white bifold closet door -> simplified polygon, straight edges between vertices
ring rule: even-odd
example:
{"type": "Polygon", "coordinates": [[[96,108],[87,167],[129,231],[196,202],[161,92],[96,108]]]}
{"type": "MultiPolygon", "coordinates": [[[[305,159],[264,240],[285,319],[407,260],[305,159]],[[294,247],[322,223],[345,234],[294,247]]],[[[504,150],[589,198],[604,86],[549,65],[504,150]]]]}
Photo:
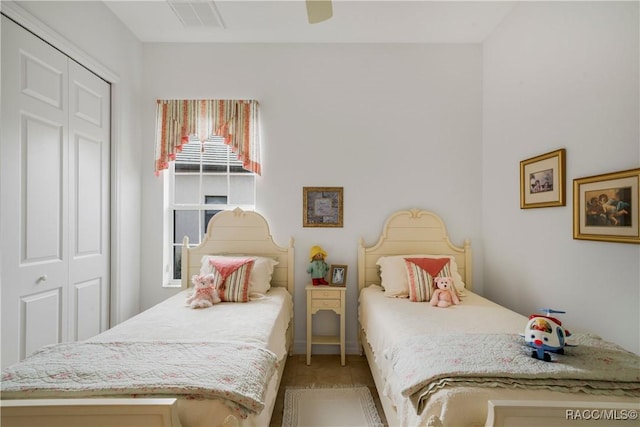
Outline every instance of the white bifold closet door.
{"type": "Polygon", "coordinates": [[[0,209],[1,263],[0,270],[2,337],[2,366],[19,361],[44,345],[88,338],[106,329],[109,323],[109,284],[110,172],[110,85],[53,47],[2,15],[1,61],[1,98],[2,118],[0,136],[0,209]]]}

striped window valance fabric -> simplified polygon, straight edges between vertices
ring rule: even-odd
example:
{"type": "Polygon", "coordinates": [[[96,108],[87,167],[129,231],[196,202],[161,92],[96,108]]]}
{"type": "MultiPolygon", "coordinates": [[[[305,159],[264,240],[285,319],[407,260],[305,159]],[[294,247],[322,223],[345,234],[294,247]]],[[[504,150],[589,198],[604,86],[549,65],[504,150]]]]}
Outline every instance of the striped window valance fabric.
{"type": "Polygon", "coordinates": [[[157,100],[157,111],[156,150],[155,168],[156,174],[163,170],[168,168],[169,162],[175,160],[176,155],[192,136],[203,142],[214,135],[222,137],[243,164],[243,168],[260,175],[261,171],[258,120],[258,102],[254,100],[157,100]]]}

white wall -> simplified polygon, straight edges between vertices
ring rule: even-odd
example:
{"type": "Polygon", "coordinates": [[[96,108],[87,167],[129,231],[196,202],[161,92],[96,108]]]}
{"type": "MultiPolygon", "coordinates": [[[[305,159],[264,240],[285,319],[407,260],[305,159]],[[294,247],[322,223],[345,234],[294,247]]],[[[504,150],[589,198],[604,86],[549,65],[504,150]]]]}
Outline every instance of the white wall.
{"type": "Polygon", "coordinates": [[[568,311],[561,318],[569,330],[594,332],[640,354],[640,246],[629,244],[572,240],[573,179],[639,167],[640,161],[639,102],[639,15],[637,2],[553,2],[547,3],[521,2],[484,44],[482,234],[484,242],[484,288],[486,296],[523,314],[533,313],[544,306],[568,311]],[[519,210],[519,161],[558,149],[567,149],[567,206],[519,210]]]}
{"type": "Polygon", "coordinates": [[[142,45],[102,3],[94,1],[80,2],[17,2],[18,10],[26,11],[20,23],[35,32],[45,31],[44,37],[51,36],[63,41],[57,47],[90,69],[94,64],[102,71],[101,78],[116,80],[112,85],[112,192],[112,226],[115,230],[112,241],[115,268],[112,278],[115,301],[111,322],[118,323],[137,313],[140,308],[139,288],[140,265],[140,190],[141,137],[140,116],[140,96],[142,72],[142,45]]]}
{"type": "MultiPolygon", "coordinates": [[[[481,49],[479,45],[328,45],[290,44],[212,45],[148,44],[144,46],[143,140],[144,144],[143,183],[143,224],[144,248],[142,260],[143,305],[147,307],[176,291],[161,288],[162,266],[162,218],[159,208],[162,202],[162,179],[153,175],[155,100],[159,98],[251,98],[260,100],[263,138],[263,175],[258,180],[257,210],[268,219],[274,239],[281,245],[286,245],[291,237],[295,238],[296,298],[296,351],[303,352],[305,343],[305,286],[309,280],[306,270],[310,246],[320,244],[328,253],[328,263],[348,264],[347,317],[347,351],[357,352],[357,245],[361,237],[370,245],[375,242],[388,215],[399,209],[415,207],[433,210],[444,217],[454,242],[460,244],[468,237],[476,246],[476,261],[483,257],[480,235],[481,179],[481,49]],[[344,186],[344,228],[302,228],[302,186],[344,186]]],[[[330,312],[315,324],[334,332],[337,323],[330,312]]],[[[478,261],[475,268],[476,289],[482,289],[482,266],[478,261]]]]}

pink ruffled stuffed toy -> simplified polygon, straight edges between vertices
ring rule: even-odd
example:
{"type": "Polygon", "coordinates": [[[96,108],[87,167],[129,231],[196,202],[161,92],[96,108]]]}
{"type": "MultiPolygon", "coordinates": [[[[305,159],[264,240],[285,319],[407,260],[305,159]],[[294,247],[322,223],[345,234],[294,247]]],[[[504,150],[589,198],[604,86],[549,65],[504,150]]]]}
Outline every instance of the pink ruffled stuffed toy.
{"type": "Polygon", "coordinates": [[[210,307],[217,303],[221,302],[217,288],[215,285],[215,279],[213,274],[209,274],[205,275],[195,275],[191,278],[194,285],[194,291],[192,295],[188,297],[186,302],[190,305],[191,308],[205,308],[210,307]]]}
{"type": "Polygon", "coordinates": [[[459,298],[451,277],[435,277],[433,280],[433,285],[434,289],[430,304],[433,306],[445,308],[450,306],[453,304],[459,304],[460,302],[459,298]]]}

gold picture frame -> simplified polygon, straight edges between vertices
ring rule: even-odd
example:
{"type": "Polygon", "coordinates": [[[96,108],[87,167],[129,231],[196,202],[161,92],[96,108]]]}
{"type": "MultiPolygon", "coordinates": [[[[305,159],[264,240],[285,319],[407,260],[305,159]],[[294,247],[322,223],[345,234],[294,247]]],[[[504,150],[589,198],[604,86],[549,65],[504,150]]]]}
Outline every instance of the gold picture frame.
{"type": "Polygon", "coordinates": [[[577,239],[640,244],[640,168],[580,178],[573,180],[573,238],[577,239]]]}
{"type": "Polygon", "coordinates": [[[330,268],[329,277],[329,282],[330,286],[342,286],[340,287],[346,286],[347,276],[347,272],[348,266],[346,265],[331,264],[330,268]]]}
{"type": "Polygon", "coordinates": [[[303,187],[303,227],[343,227],[343,187],[303,187]]]}
{"type": "Polygon", "coordinates": [[[521,183],[520,198],[520,208],[523,209],[545,207],[566,206],[565,158],[566,154],[566,149],[560,149],[554,151],[521,161],[520,164],[520,179],[521,183]]]}

